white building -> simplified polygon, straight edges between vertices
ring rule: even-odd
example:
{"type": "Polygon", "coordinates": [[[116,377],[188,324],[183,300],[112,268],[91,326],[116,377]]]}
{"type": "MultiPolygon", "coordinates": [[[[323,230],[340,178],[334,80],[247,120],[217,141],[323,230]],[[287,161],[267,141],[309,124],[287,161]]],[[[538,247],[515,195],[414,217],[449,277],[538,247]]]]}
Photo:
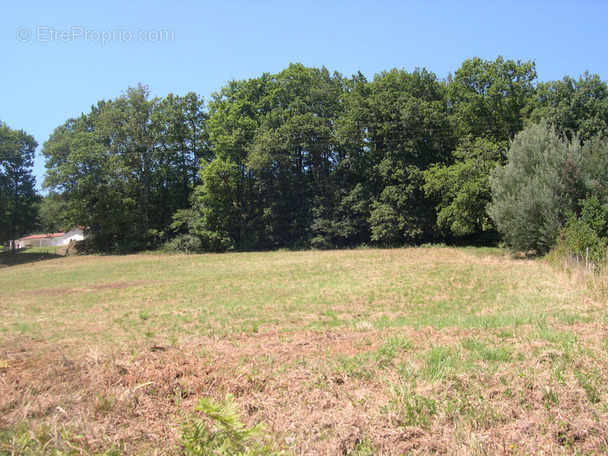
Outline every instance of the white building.
{"type": "Polygon", "coordinates": [[[32,235],[15,240],[15,247],[18,249],[28,247],[43,247],[67,245],[73,240],[76,241],[84,240],[84,234],[82,228],[76,228],[65,233],[61,232],[57,233],[42,234],[32,235]]]}

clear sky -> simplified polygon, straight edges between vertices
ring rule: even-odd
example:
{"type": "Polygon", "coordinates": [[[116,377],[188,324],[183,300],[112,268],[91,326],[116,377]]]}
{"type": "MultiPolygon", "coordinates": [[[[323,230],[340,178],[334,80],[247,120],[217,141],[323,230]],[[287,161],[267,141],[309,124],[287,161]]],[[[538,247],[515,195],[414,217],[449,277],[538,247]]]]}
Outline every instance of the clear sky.
{"type": "MultiPolygon", "coordinates": [[[[0,0],[0,119],[14,129],[25,129],[42,145],[56,127],[90,109],[98,100],[119,97],[129,86],[148,85],[153,96],[180,95],[193,91],[207,98],[232,79],[246,79],[282,70],[291,62],[299,62],[311,67],[324,67],[347,76],[360,71],[369,79],[379,72],[393,68],[412,70],[425,67],[441,78],[455,72],[464,60],[474,57],[493,60],[500,54],[506,59],[535,61],[540,82],[560,79],[567,75],[577,78],[586,71],[608,78],[608,2],[601,0],[563,1],[404,1],[388,0],[366,1],[326,0],[290,1],[286,0],[158,1],[29,1],[0,0]]],[[[38,186],[43,182],[44,160],[38,155],[35,168],[38,186]]]]}

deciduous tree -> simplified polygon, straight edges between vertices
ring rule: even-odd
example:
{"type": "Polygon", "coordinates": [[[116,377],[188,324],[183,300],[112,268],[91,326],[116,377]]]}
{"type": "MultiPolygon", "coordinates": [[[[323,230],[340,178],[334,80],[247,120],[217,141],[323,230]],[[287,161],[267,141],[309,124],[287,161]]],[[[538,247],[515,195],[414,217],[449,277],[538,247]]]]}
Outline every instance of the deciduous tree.
{"type": "MultiPolygon", "coordinates": [[[[33,166],[35,151],[38,144],[33,137],[22,130],[14,130],[4,123],[0,121],[0,244],[9,241],[13,241],[22,236],[30,233],[37,223],[37,211],[39,198],[35,189],[35,179],[33,175],[33,166]]],[[[13,250],[16,243],[13,242],[13,250]]]]}
{"type": "Polygon", "coordinates": [[[463,137],[469,135],[488,138],[495,142],[504,145],[523,129],[531,101],[535,93],[536,70],[534,61],[527,62],[507,60],[500,56],[494,62],[477,58],[466,60],[456,72],[452,80],[448,85],[449,98],[452,111],[452,117],[458,136],[463,137]]]}
{"type": "Polygon", "coordinates": [[[596,74],[586,73],[577,80],[568,76],[558,81],[553,81],[539,84],[537,94],[532,105],[534,109],[531,116],[531,121],[537,123],[544,119],[555,127],[557,131],[571,139],[575,137],[584,142],[591,139],[600,133],[608,134],[608,85],[596,74]]]}
{"type": "Polygon", "coordinates": [[[171,96],[164,100],[156,98],[150,99],[147,87],[141,86],[129,88],[125,94],[113,100],[101,101],[87,114],[68,121],[54,132],[44,146],[43,153],[47,160],[45,186],[60,193],[69,206],[69,224],[87,227],[100,248],[107,250],[118,248],[130,250],[155,247],[176,211],[187,207],[190,196],[197,182],[198,161],[204,157],[205,139],[202,100],[192,93],[183,98],[171,96]]]}
{"type": "Polygon", "coordinates": [[[487,206],[491,201],[492,197],[489,179],[490,174],[503,159],[503,154],[500,147],[489,140],[484,138],[464,140],[454,153],[454,163],[450,165],[441,163],[433,165],[425,173],[425,190],[429,196],[435,196],[439,201],[437,207],[437,224],[446,236],[460,237],[481,236],[485,233],[493,231],[495,227],[487,212],[487,206]]]}

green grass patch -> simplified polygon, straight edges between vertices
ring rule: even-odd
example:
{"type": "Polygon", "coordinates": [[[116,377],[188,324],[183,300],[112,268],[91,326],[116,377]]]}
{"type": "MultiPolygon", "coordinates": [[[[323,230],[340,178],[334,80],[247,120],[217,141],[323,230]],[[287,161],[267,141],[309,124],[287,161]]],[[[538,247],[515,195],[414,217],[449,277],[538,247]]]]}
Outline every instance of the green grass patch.
{"type": "Polygon", "coordinates": [[[444,379],[453,373],[457,369],[461,368],[462,364],[457,351],[450,347],[437,346],[433,348],[426,353],[424,357],[424,367],[422,373],[429,381],[434,382],[444,379]]]}
{"type": "Polygon", "coordinates": [[[286,252],[203,255],[76,256],[14,266],[0,270],[2,303],[0,333],[9,338],[45,327],[44,337],[56,341],[77,336],[82,342],[145,340],[151,332],[161,341],[183,337],[309,329],[353,328],[362,330],[410,327],[506,329],[532,323],[546,317],[546,307],[551,306],[557,316],[563,309],[567,323],[578,321],[567,308],[569,300],[575,299],[579,291],[554,277],[554,272],[538,260],[509,260],[502,251],[440,248],[421,249],[361,250],[330,252],[286,252]]]}
{"type": "Polygon", "coordinates": [[[483,339],[477,339],[467,338],[461,342],[462,347],[472,353],[474,358],[484,361],[493,362],[506,362],[511,360],[511,356],[510,349],[505,345],[497,346],[483,339]]]}

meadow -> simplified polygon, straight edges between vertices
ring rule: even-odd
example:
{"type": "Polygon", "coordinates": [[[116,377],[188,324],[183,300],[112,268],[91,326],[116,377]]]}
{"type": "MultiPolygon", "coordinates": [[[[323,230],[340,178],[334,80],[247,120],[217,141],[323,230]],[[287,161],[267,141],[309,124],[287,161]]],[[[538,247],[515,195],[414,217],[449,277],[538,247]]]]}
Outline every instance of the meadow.
{"type": "Polygon", "coordinates": [[[195,445],[202,437],[229,445],[231,439],[200,401],[235,407],[226,413],[239,417],[243,430],[255,430],[243,445],[250,454],[322,455],[475,454],[601,454],[608,451],[608,317],[606,296],[589,284],[590,277],[557,269],[544,260],[517,258],[501,249],[428,247],[421,248],[185,255],[69,256],[40,255],[39,261],[15,262],[0,268],[0,454],[208,454],[195,445]]]}

